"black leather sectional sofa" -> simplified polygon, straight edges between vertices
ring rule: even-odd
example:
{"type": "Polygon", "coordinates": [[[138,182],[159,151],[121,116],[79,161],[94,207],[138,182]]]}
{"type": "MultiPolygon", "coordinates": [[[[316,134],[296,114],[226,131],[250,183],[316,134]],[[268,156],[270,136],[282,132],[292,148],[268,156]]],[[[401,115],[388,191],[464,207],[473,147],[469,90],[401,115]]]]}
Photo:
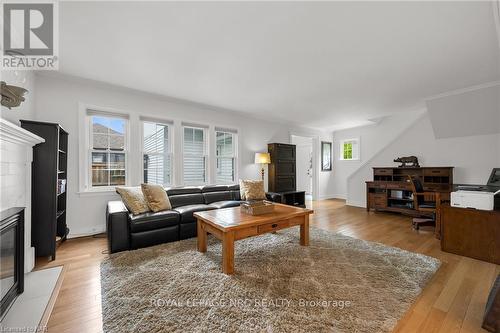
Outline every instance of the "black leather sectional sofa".
{"type": "Polygon", "coordinates": [[[162,243],[195,237],[197,233],[196,219],[192,216],[194,212],[239,206],[240,202],[240,191],[238,185],[218,185],[214,186],[192,187],[183,187],[166,189],[170,201],[172,206],[172,210],[157,212],[149,212],[133,216],[121,201],[108,201],[106,213],[108,245],[110,253],[150,246],[162,243]]]}

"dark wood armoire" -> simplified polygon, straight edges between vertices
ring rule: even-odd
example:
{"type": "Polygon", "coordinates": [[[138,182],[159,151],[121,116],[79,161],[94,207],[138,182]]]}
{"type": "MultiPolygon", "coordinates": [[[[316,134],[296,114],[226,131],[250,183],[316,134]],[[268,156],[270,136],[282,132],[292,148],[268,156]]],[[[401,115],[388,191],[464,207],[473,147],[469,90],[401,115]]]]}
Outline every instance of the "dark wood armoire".
{"type": "Polygon", "coordinates": [[[268,190],[271,192],[281,192],[296,191],[296,146],[291,144],[271,143],[268,146],[268,151],[270,154],[271,162],[269,165],[269,175],[268,190]]]}

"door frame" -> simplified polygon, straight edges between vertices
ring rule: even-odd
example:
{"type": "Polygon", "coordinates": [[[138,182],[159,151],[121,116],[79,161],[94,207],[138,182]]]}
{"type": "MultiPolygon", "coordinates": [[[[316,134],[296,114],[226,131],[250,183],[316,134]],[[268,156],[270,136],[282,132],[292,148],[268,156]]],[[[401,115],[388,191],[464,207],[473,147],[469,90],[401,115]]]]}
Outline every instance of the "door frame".
{"type": "Polygon", "coordinates": [[[312,200],[319,200],[319,171],[320,165],[319,161],[320,157],[320,140],[319,136],[315,135],[310,135],[298,132],[290,132],[289,139],[290,143],[293,144],[293,137],[301,137],[308,138],[312,139],[312,149],[313,161],[312,169],[313,173],[312,182],[312,200]]]}

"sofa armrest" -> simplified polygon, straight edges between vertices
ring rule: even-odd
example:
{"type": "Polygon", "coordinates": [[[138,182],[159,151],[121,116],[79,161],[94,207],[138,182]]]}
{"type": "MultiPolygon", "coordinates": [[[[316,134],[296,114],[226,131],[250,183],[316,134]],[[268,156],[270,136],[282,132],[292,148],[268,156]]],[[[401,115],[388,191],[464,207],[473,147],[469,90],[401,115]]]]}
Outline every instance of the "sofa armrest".
{"type": "Polygon", "coordinates": [[[106,216],[106,224],[108,243],[108,248],[110,253],[113,253],[130,249],[130,243],[129,239],[130,235],[129,226],[129,212],[122,201],[111,201],[107,203],[106,216]]]}

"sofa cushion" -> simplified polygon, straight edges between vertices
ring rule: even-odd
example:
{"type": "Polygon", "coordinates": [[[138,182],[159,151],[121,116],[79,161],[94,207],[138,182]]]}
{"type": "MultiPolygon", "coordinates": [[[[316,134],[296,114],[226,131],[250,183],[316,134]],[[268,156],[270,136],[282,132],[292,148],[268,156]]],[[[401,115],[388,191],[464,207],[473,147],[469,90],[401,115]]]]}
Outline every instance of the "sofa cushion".
{"type": "Polygon", "coordinates": [[[149,212],[137,215],[129,214],[130,222],[130,232],[140,232],[162,228],[179,224],[180,216],[178,212],[173,210],[166,210],[168,211],[153,212],[149,212]]]}
{"type": "Polygon", "coordinates": [[[203,186],[201,189],[202,193],[213,192],[229,191],[227,190],[229,189],[227,185],[206,185],[208,186],[203,186]]]}
{"type": "Polygon", "coordinates": [[[204,198],[205,200],[205,204],[208,204],[219,201],[232,200],[232,196],[231,192],[227,191],[223,191],[219,192],[213,192],[203,193],[204,198]]]}
{"type": "Polygon", "coordinates": [[[190,194],[194,194],[201,193],[201,187],[198,187],[191,186],[187,187],[179,187],[167,188],[166,190],[168,195],[170,196],[177,195],[190,194]]]}
{"type": "Polygon", "coordinates": [[[177,207],[174,210],[178,212],[181,216],[180,224],[192,222],[196,219],[193,217],[193,213],[201,211],[204,211],[216,209],[214,206],[212,206],[204,204],[195,204],[191,205],[188,205],[177,207]]]}
{"type": "Polygon", "coordinates": [[[230,200],[226,200],[224,201],[220,201],[211,203],[210,206],[212,206],[218,209],[225,208],[233,207],[237,207],[240,205],[240,201],[230,200]]]}
{"type": "Polygon", "coordinates": [[[169,199],[172,206],[174,208],[182,206],[198,204],[204,204],[205,200],[202,194],[201,193],[198,193],[194,194],[172,195],[169,194],[169,199]]]}
{"type": "Polygon", "coordinates": [[[239,188],[238,190],[233,190],[231,191],[232,197],[231,199],[234,200],[239,201],[241,200],[241,196],[239,188]]]}

